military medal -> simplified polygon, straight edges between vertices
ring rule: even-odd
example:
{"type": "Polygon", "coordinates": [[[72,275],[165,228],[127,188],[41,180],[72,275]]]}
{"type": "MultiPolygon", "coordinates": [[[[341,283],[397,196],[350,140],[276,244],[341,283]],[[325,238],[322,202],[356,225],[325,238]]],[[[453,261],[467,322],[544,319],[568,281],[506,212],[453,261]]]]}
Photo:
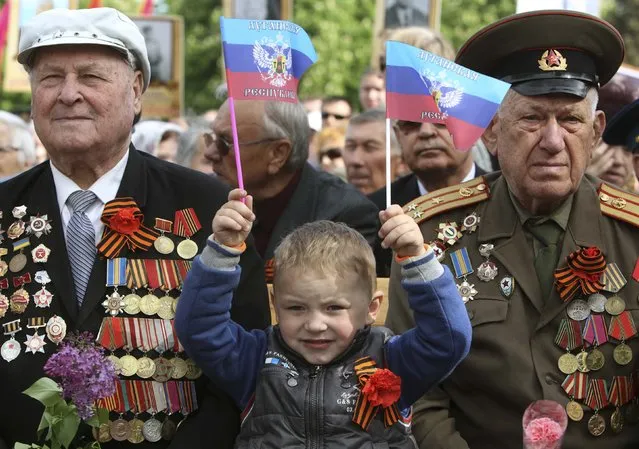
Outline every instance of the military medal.
{"type": "Polygon", "coordinates": [[[601,315],[590,315],[587,319],[585,325],[584,324],[583,336],[584,341],[595,347],[593,349],[588,355],[586,359],[586,364],[589,370],[596,371],[600,369],[604,366],[605,360],[604,354],[597,348],[608,341],[608,336],[606,331],[605,318],[601,315]]]}
{"type": "Polygon", "coordinates": [[[591,378],[588,383],[586,399],[586,404],[595,412],[588,422],[588,429],[591,435],[596,436],[600,436],[605,432],[606,426],[605,419],[599,414],[599,410],[605,408],[609,403],[606,381],[603,379],[595,379],[591,378]]]}
{"type": "Polygon", "coordinates": [[[5,279],[0,279],[0,318],[4,317],[9,307],[9,299],[2,292],[2,290],[8,289],[9,285],[8,279],[4,278],[5,279]]]}
{"type": "Polygon", "coordinates": [[[154,375],[152,376],[155,381],[163,383],[167,381],[172,378],[173,368],[173,364],[167,359],[163,357],[160,357],[154,360],[155,368],[154,375]]]}
{"type": "Polygon", "coordinates": [[[464,218],[462,222],[461,233],[466,232],[471,233],[475,232],[480,222],[480,217],[474,212],[464,218]]]}
{"type": "Polygon", "coordinates": [[[125,306],[124,311],[130,315],[135,315],[140,313],[140,309],[141,297],[136,292],[136,290],[147,286],[148,282],[144,261],[140,259],[129,259],[127,265],[126,273],[127,279],[127,286],[133,291],[124,297],[125,306]]]}
{"type": "Polygon", "coordinates": [[[180,284],[180,280],[176,261],[172,260],[161,260],[160,263],[162,278],[162,287],[165,292],[165,295],[159,299],[160,303],[157,314],[164,320],[170,320],[176,317],[173,308],[174,299],[169,294],[169,290],[177,289],[180,284]]]}
{"type": "Polygon", "coordinates": [[[147,379],[152,377],[156,370],[156,366],[153,361],[153,360],[145,356],[137,359],[137,375],[142,378],[147,379]]]}
{"type": "Polygon", "coordinates": [[[121,372],[122,375],[128,377],[135,375],[137,371],[138,367],[138,360],[128,353],[120,358],[121,372]]]}
{"type": "Polygon", "coordinates": [[[581,330],[578,322],[566,319],[562,319],[555,339],[555,344],[567,352],[560,357],[558,361],[558,366],[561,372],[565,374],[572,374],[576,372],[578,367],[577,357],[571,353],[571,351],[583,345],[581,330]]]}
{"type": "Polygon", "coordinates": [[[631,378],[624,376],[614,376],[611,384],[609,398],[611,404],[615,406],[615,410],[611,416],[610,420],[611,428],[614,433],[620,433],[623,429],[625,420],[624,415],[621,410],[621,407],[630,401],[630,395],[632,387],[631,384],[631,378]]]}
{"type": "Polygon", "coordinates": [[[46,330],[47,336],[52,343],[58,344],[64,339],[66,335],[67,327],[66,323],[63,318],[53,315],[48,321],[46,326],[46,330]]]}
{"type": "MultiPolygon", "coordinates": [[[[4,235],[5,231],[2,228],[2,224],[0,221],[0,243],[1,245],[5,238],[4,235]]],[[[3,217],[3,213],[4,212],[0,211],[0,219],[4,218],[3,217]]]]}
{"type": "Polygon", "coordinates": [[[462,298],[464,303],[466,303],[473,300],[475,295],[478,293],[473,284],[468,283],[466,277],[474,271],[466,248],[465,247],[451,253],[450,256],[455,273],[457,279],[463,279],[462,283],[457,285],[459,293],[462,298]]]}
{"type": "Polygon", "coordinates": [[[576,356],[577,358],[577,367],[578,371],[582,373],[586,373],[590,372],[590,368],[588,367],[587,362],[588,353],[582,348],[581,352],[576,356]]]}
{"type": "Polygon", "coordinates": [[[0,348],[0,355],[5,361],[10,362],[17,358],[21,351],[21,346],[19,342],[15,339],[15,334],[21,331],[23,329],[20,326],[20,319],[17,319],[7,323],[3,323],[4,335],[9,335],[10,339],[4,342],[0,348]]]}
{"type": "Polygon", "coordinates": [[[31,282],[31,277],[30,273],[27,273],[22,276],[18,276],[13,278],[13,284],[15,288],[19,288],[10,296],[10,309],[13,313],[20,314],[24,313],[28,305],[30,300],[30,295],[23,286],[31,282]]]}
{"type": "Polygon", "coordinates": [[[48,235],[52,229],[50,221],[46,215],[40,216],[39,213],[36,217],[32,216],[31,215],[29,224],[26,229],[27,235],[34,235],[39,239],[43,234],[48,235]]]}
{"type": "Polygon", "coordinates": [[[189,358],[186,362],[187,366],[187,372],[185,376],[186,378],[190,380],[194,380],[198,378],[202,375],[202,370],[190,359],[189,358]]]}
{"type": "Polygon", "coordinates": [[[106,276],[106,287],[114,287],[114,291],[110,294],[106,296],[106,300],[102,302],[102,305],[111,316],[116,316],[121,313],[122,313],[125,306],[125,302],[123,296],[118,291],[118,287],[121,286],[126,285],[126,274],[127,260],[124,258],[116,258],[112,259],[107,259],[106,276]]]}
{"type": "Polygon", "coordinates": [[[582,321],[590,316],[590,308],[587,302],[583,300],[574,300],[570,302],[567,308],[567,313],[570,318],[576,321],[582,321]]]}
{"type": "Polygon", "coordinates": [[[584,413],[582,406],[576,401],[585,399],[586,395],[586,390],[588,382],[588,376],[585,374],[580,372],[576,372],[568,375],[562,383],[562,387],[569,397],[569,401],[566,407],[566,411],[570,419],[574,421],[580,421],[583,419],[584,413]]]}
{"type": "Polygon", "coordinates": [[[589,295],[587,303],[591,311],[595,313],[603,313],[605,309],[605,305],[607,298],[603,295],[599,293],[596,293],[589,295]]]}
{"type": "Polygon", "coordinates": [[[513,277],[511,276],[507,276],[503,278],[502,278],[500,282],[500,290],[503,296],[507,298],[510,298],[514,292],[515,286],[515,281],[513,277]]]}
{"type": "Polygon", "coordinates": [[[173,368],[171,376],[175,380],[183,378],[186,374],[188,369],[186,362],[182,359],[176,356],[171,361],[173,368]]]}
{"type": "Polygon", "coordinates": [[[51,250],[43,244],[40,244],[34,248],[31,252],[33,261],[36,263],[46,263],[51,252],[51,250]]]}
{"type": "Polygon", "coordinates": [[[432,240],[434,241],[428,242],[428,244],[432,249],[435,256],[439,262],[442,262],[445,256],[446,247],[445,246],[442,241],[436,240],[432,240]]]}
{"type": "Polygon", "coordinates": [[[4,248],[0,248],[0,277],[5,276],[8,270],[8,265],[6,262],[2,260],[2,256],[6,255],[8,254],[8,250],[4,248]]]}
{"type": "Polygon", "coordinates": [[[603,290],[613,293],[616,293],[622,289],[625,285],[627,281],[615,263],[608,263],[602,277],[603,290]]]}
{"type": "Polygon", "coordinates": [[[129,422],[130,428],[130,434],[128,438],[128,441],[134,444],[138,444],[144,442],[144,437],[142,432],[143,430],[144,422],[136,418],[129,422]]]}
{"type": "Polygon", "coordinates": [[[169,237],[165,236],[165,232],[170,234],[172,231],[172,227],[173,223],[172,221],[159,218],[156,218],[154,228],[160,232],[160,236],[154,241],[154,246],[157,251],[161,254],[167,255],[173,252],[175,246],[173,242],[169,237]]]}
{"type": "Polygon", "coordinates": [[[25,222],[21,220],[26,214],[27,209],[25,205],[19,206],[13,208],[12,215],[16,220],[10,226],[7,231],[7,235],[10,239],[14,240],[20,237],[24,233],[25,229],[25,222]]]}
{"type": "Polygon", "coordinates": [[[189,208],[176,211],[174,220],[175,224],[174,229],[175,234],[181,237],[185,237],[185,239],[178,244],[177,252],[180,257],[184,259],[192,259],[198,252],[198,245],[189,238],[201,229],[201,225],[193,208],[189,208]]]}
{"type": "Polygon", "coordinates": [[[100,443],[106,443],[112,440],[112,435],[111,437],[110,431],[111,421],[100,424],[99,427],[92,427],[92,434],[96,441],[100,443]]]}
{"type": "Polygon", "coordinates": [[[477,275],[480,280],[485,282],[489,282],[496,278],[498,274],[498,269],[495,263],[489,260],[491,254],[494,249],[494,244],[481,244],[479,248],[479,252],[482,257],[485,257],[486,260],[480,264],[477,270],[477,275]]]}
{"type": "Polygon", "coordinates": [[[142,297],[140,303],[140,309],[142,313],[149,316],[156,315],[160,309],[160,301],[158,297],[153,294],[153,290],[161,288],[163,284],[163,280],[160,262],[159,260],[148,259],[144,259],[143,262],[148,280],[148,294],[142,297]]]}
{"type": "Polygon", "coordinates": [[[615,316],[621,314],[625,309],[625,301],[620,297],[615,295],[609,298],[608,299],[605,304],[605,309],[608,314],[615,316]]]}
{"type": "Polygon", "coordinates": [[[24,269],[27,263],[27,257],[23,254],[22,250],[31,245],[28,237],[13,243],[14,252],[20,251],[12,257],[9,263],[9,270],[14,273],[18,273],[24,269]]]}
{"type": "Polygon", "coordinates": [[[620,342],[615,348],[613,352],[613,358],[618,365],[624,366],[629,364],[632,360],[633,356],[631,348],[625,343],[625,341],[632,338],[638,333],[634,323],[632,316],[628,311],[624,311],[617,316],[612,316],[608,330],[608,335],[616,340],[620,342]]]}
{"type": "Polygon", "coordinates": [[[115,441],[124,441],[128,439],[130,432],[129,424],[125,419],[119,418],[111,423],[110,428],[110,434],[115,441]]]}
{"type": "Polygon", "coordinates": [[[447,222],[445,223],[440,223],[438,227],[439,231],[437,236],[439,240],[450,246],[454,245],[462,236],[461,232],[460,232],[456,223],[454,222],[447,222]]]}
{"type": "Polygon", "coordinates": [[[150,442],[157,442],[161,440],[161,435],[162,423],[153,417],[151,419],[147,420],[144,424],[142,431],[145,439],[150,442]]]}
{"type": "Polygon", "coordinates": [[[34,278],[37,283],[41,284],[41,289],[33,295],[34,305],[39,308],[46,308],[50,306],[53,298],[53,294],[48,291],[45,286],[52,281],[51,280],[46,270],[43,270],[36,272],[34,278]]]}
{"type": "Polygon", "coordinates": [[[32,335],[26,335],[27,339],[24,343],[27,348],[25,352],[31,352],[33,355],[37,352],[44,353],[44,347],[46,344],[44,337],[38,334],[37,329],[41,327],[45,327],[44,317],[34,317],[28,319],[27,329],[28,328],[36,329],[35,333],[32,335]]]}

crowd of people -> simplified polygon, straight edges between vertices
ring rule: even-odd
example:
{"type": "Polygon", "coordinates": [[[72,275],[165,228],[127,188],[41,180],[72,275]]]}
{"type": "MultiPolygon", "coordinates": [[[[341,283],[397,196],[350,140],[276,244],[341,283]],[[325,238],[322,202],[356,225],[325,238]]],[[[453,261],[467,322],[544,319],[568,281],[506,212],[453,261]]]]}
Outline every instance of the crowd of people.
{"type": "Polygon", "coordinates": [[[117,368],[121,379],[109,406],[109,420],[96,429],[81,428],[74,444],[81,448],[93,439],[113,448],[388,447],[392,448],[503,449],[522,446],[522,416],[529,403],[545,398],[563,405],[570,420],[562,442],[564,449],[604,447],[631,449],[639,440],[639,302],[639,232],[639,93],[617,73],[625,55],[622,36],[606,21],[575,12],[541,11],[507,17],[478,31],[457,52],[442,34],[424,27],[398,28],[388,36],[512,84],[498,111],[471,151],[457,151],[446,125],[393,120],[391,136],[386,136],[384,62],[360,75],[359,105],[339,96],[308,98],[300,102],[234,101],[244,185],[239,190],[229,101],[218,88],[222,106],[196,117],[141,121],[142,98],[152,74],[144,38],[134,23],[113,8],[53,10],[38,15],[21,30],[18,59],[29,72],[32,94],[31,121],[0,111],[0,323],[3,327],[0,367],[0,449],[39,441],[40,405],[21,393],[42,375],[44,364],[68,331],[91,331],[117,368]],[[384,301],[389,303],[385,327],[373,326],[384,301]],[[390,139],[391,185],[386,185],[386,139],[390,139]],[[389,278],[388,299],[377,289],[379,278],[389,278]],[[386,207],[386,188],[394,205],[386,207]],[[277,320],[271,323],[270,300],[277,320]]]}

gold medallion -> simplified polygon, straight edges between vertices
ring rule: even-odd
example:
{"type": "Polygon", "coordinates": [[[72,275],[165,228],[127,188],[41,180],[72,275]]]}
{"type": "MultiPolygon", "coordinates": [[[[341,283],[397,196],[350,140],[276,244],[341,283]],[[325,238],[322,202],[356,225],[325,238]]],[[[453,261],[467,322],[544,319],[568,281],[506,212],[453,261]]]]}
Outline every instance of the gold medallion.
{"type": "Polygon", "coordinates": [[[583,409],[580,404],[573,400],[572,400],[566,404],[566,410],[568,417],[572,420],[576,422],[583,420],[584,413],[583,409]]]}
{"type": "Polygon", "coordinates": [[[154,295],[149,293],[141,298],[139,305],[141,312],[149,316],[157,314],[160,304],[159,298],[154,295]]]}
{"type": "Polygon", "coordinates": [[[175,246],[172,240],[164,235],[160,235],[154,242],[154,246],[158,253],[165,255],[172,253],[175,247],[175,246]]]}
{"type": "Polygon", "coordinates": [[[190,380],[194,380],[198,378],[202,375],[202,372],[200,368],[190,359],[189,358],[186,362],[187,366],[187,372],[185,376],[186,378],[190,380]]]}
{"type": "Polygon", "coordinates": [[[586,351],[582,350],[576,357],[577,357],[577,363],[578,363],[577,367],[578,371],[582,372],[583,373],[587,373],[591,370],[590,369],[587,365],[586,361],[588,356],[588,354],[586,351]]]}
{"type": "Polygon", "coordinates": [[[624,417],[619,407],[617,407],[611,416],[610,420],[611,428],[614,434],[615,433],[619,433],[623,430],[624,424],[624,417]]]}
{"type": "Polygon", "coordinates": [[[177,252],[180,257],[184,259],[192,259],[198,252],[198,246],[193,240],[187,239],[180,242],[177,247],[177,252]]]}
{"type": "Polygon", "coordinates": [[[171,379],[174,368],[172,363],[167,359],[163,357],[160,357],[154,360],[155,366],[155,372],[153,376],[153,379],[158,382],[164,383],[171,379]]]}
{"type": "Polygon", "coordinates": [[[598,348],[594,348],[588,355],[586,359],[586,364],[589,370],[593,371],[597,371],[603,367],[605,363],[605,359],[604,355],[598,348]]]}
{"type": "Polygon", "coordinates": [[[596,413],[588,420],[588,429],[591,435],[598,437],[604,433],[606,428],[606,424],[605,420],[602,416],[596,413]]]}
{"type": "Polygon", "coordinates": [[[111,354],[105,357],[113,363],[116,374],[120,374],[122,370],[122,366],[120,360],[117,356],[111,354]]]}
{"type": "Polygon", "coordinates": [[[624,366],[629,364],[632,360],[633,356],[632,351],[630,347],[624,343],[621,343],[617,346],[616,346],[613,352],[613,358],[618,365],[624,366]]]}
{"type": "Polygon", "coordinates": [[[175,318],[175,312],[173,309],[173,298],[167,295],[159,299],[160,303],[159,309],[157,313],[159,317],[166,320],[170,320],[175,318]]]}
{"type": "Polygon", "coordinates": [[[112,439],[110,432],[111,421],[102,424],[98,427],[93,427],[92,430],[93,437],[100,443],[105,443],[111,441],[112,439]]]}
{"type": "Polygon", "coordinates": [[[578,367],[578,362],[576,356],[570,353],[565,353],[559,358],[558,362],[558,366],[561,372],[568,375],[573,373],[577,371],[578,367]]]}
{"type": "Polygon", "coordinates": [[[605,310],[611,315],[615,316],[621,314],[625,309],[625,301],[620,297],[615,295],[609,298],[608,299],[605,304],[605,310]]]}
{"type": "Polygon", "coordinates": [[[120,418],[110,423],[110,434],[113,439],[117,441],[123,441],[127,440],[130,434],[130,428],[129,423],[125,420],[120,418]]]}
{"type": "Polygon", "coordinates": [[[151,377],[155,374],[156,366],[153,360],[145,356],[144,356],[137,360],[137,375],[142,378],[146,379],[151,377]]]}
{"type": "Polygon", "coordinates": [[[121,374],[127,377],[135,375],[138,369],[138,363],[137,359],[129,354],[126,354],[120,358],[121,374]]]}
{"type": "Polygon", "coordinates": [[[124,306],[124,310],[127,314],[131,315],[135,315],[140,313],[140,300],[141,300],[140,296],[134,293],[129,293],[131,294],[126,295],[123,300],[125,305],[124,306]]]}
{"type": "Polygon", "coordinates": [[[178,357],[174,357],[171,361],[172,365],[173,365],[173,369],[171,377],[174,379],[180,379],[184,377],[188,371],[188,367],[186,361],[178,357]]]}
{"type": "Polygon", "coordinates": [[[12,294],[9,301],[11,313],[20,314],[24,313],[29,303],[29,293],[23,288],[21,288],[12,294]]]}
{"type": "Polygon", "coordinates": [[[130,442],[136,444],[142,443],[145,439],[143,434],[144,422],[136,418],[129,422],[130,429],[130,433],[127,439],[130,442]]]}

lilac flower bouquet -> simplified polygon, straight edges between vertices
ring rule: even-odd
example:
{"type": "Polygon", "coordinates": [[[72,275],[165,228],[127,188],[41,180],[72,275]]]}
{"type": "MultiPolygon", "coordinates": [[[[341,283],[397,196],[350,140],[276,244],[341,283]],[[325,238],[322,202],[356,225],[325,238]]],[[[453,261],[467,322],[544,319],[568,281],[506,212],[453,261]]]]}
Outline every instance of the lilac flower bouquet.
{"type": "MultiPolygon", "coordinates": [[[[60,346],[57,352],[52,355],[44,366],[45,374],[59,380],[59,383],[48,377],[42,377],[23,393],[41,402],[45,408],[38,430],[39,437],[47,430],[44,440],[49,443],[41,446],[17,443],[14,449],[56,449],[73,447],[72,444],[82,420],[92,427],[96,427],[108,421],[108,411],[95,406],[96,401],[114,394],[117,375],[112,362],[105,357],[103,349],[96,345],[91,334],[84,333],[77,335],[70,335],[60,346]]],[[[99,443],[95,442],[90,447],[99,448],[99,443]]]]}

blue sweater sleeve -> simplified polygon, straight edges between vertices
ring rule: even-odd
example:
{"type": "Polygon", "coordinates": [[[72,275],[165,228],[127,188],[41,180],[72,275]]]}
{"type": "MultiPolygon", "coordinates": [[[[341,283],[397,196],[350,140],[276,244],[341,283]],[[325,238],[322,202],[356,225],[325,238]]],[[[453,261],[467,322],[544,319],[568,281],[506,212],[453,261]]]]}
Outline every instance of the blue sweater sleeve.
{"type": "Polygon", "coordinates": [[[192,268],[184,284],[176,312],[175,324],[178,336],[187,353],[213,382],[233,398],[240,409],[244,409],[254,392],[260,367],[263,363],[267,345],[265,332],[261,330],[247,331],[230,319],[230,312],[234,290],[239,282],[241,269],[237,263],[240,257],[218,254],[226,259],[226,267],[216,267],[203,263],[202,258],[212,258],[211,253],[216,251],[209,246],[194,260],[192,268]]]}
{"type": "Polygon", "coordinates": [[[425,256],[408,260],[401,263],[403,276],[402,285],[408,295],[409,304],[414,314],[416,326],[401,335],[392,337],[386,344],[386,358],[389,369],[402,378],[401,396],[399,404],[400,410],[409,407],[431,388],[443,380],[469,353],[472,329],[463,300],[460,296],[450,270],[437,261],[433,253],[430,249],[425,256]]]}

